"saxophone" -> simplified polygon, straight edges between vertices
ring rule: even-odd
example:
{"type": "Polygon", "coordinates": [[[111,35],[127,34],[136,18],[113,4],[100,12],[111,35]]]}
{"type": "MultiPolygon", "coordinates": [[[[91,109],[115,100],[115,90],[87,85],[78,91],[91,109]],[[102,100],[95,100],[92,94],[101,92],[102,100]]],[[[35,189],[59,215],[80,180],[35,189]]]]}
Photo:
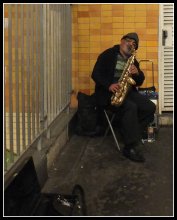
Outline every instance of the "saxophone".
{"type": "Polygon", "coordinates": [[[119,90],[112,95],[111,100],[111,104],[115,106],[120,106],[123,102],[124,101],[127,94],[131,86],[136,84],[136,82],[132,79],[129,71],[131,66],[134,62],[135,56],[135,49],[132,49],[132,54],[129,58],[125,66],[121,76],[118,81],[119,86],[119,90]]]}

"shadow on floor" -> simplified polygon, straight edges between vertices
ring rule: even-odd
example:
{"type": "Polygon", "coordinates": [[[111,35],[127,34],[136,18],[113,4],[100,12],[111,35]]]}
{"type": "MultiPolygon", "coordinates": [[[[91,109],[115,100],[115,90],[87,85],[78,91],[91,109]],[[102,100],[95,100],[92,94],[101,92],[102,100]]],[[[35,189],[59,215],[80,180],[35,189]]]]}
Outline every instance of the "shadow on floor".
{"type": "Polygon", "coordinates": [[[155,143],[146,143],[144,146],[144,154],[146,159],[146,163],[139,163],[133,162],[122,156],[115,145],[113,138],[111,135],[105,138],[105,140],[101,143],[102,137],[88,138],[90,137],[81,137],[74,135],[57,158],[49,172],[49,177],[43,189],[44,192],[51,193],[70,193],[74,184],[79,184],[83,187],[85,192],[88,216],[173,216],[173,127],[161,127],[158,134],[155,143]]]}

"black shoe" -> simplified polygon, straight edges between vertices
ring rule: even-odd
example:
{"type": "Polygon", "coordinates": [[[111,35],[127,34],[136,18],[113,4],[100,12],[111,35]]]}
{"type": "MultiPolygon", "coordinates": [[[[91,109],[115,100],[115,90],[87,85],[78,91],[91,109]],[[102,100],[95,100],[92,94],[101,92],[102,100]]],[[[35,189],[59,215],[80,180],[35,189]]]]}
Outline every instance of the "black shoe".
{"type": "Polygon", "coordinates": [[[125,147],[124,147],[123,151],[123,155],[129,159],[136,162],[145,162],[145,157],[144,159],[142,152],[138,149],[140,148],[132,147],[134,148],[127,147],[129,148],[125,147]]]}

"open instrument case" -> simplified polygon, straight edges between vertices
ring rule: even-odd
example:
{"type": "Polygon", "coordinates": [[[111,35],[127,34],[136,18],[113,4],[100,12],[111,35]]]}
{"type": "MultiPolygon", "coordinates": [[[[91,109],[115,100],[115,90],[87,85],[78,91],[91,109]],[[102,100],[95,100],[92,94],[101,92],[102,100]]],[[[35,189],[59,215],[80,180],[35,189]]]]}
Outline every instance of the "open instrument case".
{"type": "Polygon", "coordinates": [[[66,195],[58,193],[54,194],[50,193],[42,193],[41,188],[38,181],[37,175],[33,161],[31,156],[22,166],[19,172],[15,176],[14,178],[4,191],[4,216],[69,216],[78,215],[76,216],[82,215],[80,216],[86,215],[86,210],[84,198],[84,193],[81,186],[75,185],[71,194],[66,195]]]}

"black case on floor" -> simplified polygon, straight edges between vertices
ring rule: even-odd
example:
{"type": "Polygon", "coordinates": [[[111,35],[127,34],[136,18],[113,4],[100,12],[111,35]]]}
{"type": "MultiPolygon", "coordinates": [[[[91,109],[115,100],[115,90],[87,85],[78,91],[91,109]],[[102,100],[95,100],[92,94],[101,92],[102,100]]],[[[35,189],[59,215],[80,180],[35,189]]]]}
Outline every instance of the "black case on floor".
{"type": "Polygon", "coordinates": [[[4,192],[4,215],[7,216],[58,216],[63,215],[60,213],[54,208],[53,203],[54,197],[55,199],[57,195],[53,194],[45,194],[41,193],[41,189],[38,180],[34,165],[33,160],[31,157],[7,188],[4,192]]]}

